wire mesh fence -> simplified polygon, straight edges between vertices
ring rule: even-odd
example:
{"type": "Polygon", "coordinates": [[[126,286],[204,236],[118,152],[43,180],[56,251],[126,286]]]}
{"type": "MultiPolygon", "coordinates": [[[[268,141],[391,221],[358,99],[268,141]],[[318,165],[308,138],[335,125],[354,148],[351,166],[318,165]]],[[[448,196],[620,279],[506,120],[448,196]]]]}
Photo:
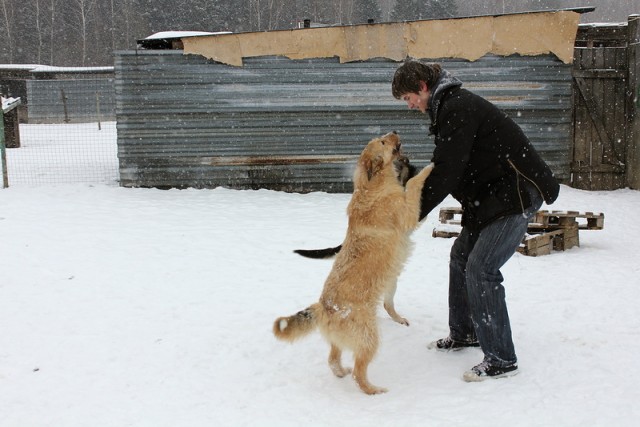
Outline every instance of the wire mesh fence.
{"type": "Polygon", "coordinates": [[[19,145],[7,144],[6,155],[6,166],[9,186],[24,185],[33,186],[51,184],[82,183],[115,183],[118,179],[117,135],[113,101],[113,81],[102,79],[98,81],[90,79],[60,80],[41,81],[27,85],[28,106],[26,123],[19,123],[19,145]]]}
{"type": "Polygon", "coordinates": [[[20,124],[21,143],[19,148],[10,148],[6,149],[8,182],[10,186],[19,185],[34,185],[72,183],[103,183],[116,182],[118,177],[117,143],[116,122],[100,123],[64,124],[20,124]]]}

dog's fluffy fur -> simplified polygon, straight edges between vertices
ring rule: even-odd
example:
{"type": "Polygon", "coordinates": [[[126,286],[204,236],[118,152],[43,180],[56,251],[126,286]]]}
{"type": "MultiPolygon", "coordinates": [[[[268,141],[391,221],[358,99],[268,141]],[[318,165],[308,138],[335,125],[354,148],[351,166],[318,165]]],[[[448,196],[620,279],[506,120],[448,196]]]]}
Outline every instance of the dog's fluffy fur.
{"type": "Polygon", "coordinates": [[[407,321],[396,312],[393,303],[397,279],[411,250],[410,234],[418,225],[421,189],[432,168],[431,164],[408,181],[405,189],[398,180],[392,163],[400,157],[400,142],[397,134],[390,133],[368,143],[359,158],[354,177],[354,192],[347,209],[348,217],[348,228],[346,237],[337,255],[318,302],[292,316],[277,318],[272,329],[277,338],[291,342],[308,334],[317,327],[331,346],[329,357],[330,368],[336,376],[343,377],[352,371],[342,366],[341,355],[343,350],[353,350],[355,361],[353,377],[362,391],[368,394],[383,393],[385,389],[372,385],[367,379],[367,368],[376,353],[379,342],[376,312],[380,300],[384,300],[384,307],[392,318],[399,323],[408,325],[407,321]]]}
{"type": "MultiPolygon", "coordinates": [[[[418,173],[418,168],[414,165],[410,163],[409,159],[404,155],[402,155],[393,162],[396,175],[396,177],[403,187],[407,184],[408,180],[413,177],[418,173]]],[[[297,249],[293,252],[308,258],[321,259],[332,258],[339,252],[342,246],[338,245],[339,246],[322,249],[297,249]]]]}

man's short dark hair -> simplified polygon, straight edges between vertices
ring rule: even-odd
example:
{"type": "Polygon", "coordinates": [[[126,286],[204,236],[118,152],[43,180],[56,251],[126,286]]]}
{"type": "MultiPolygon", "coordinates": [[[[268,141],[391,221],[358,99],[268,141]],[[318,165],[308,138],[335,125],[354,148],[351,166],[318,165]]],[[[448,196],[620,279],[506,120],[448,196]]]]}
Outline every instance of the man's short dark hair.
{"type": "Polygon", "coordinates": [[[434,86],[439,78],[442,69],[439,63],[425,63],[415,59],[407,59],[395,72],[392,83],[392,94],[396,99],[400,99],[404,94],[411,93],[418,93],[420,90],[420,81],[424,81],[429,89],[434,86]]]}

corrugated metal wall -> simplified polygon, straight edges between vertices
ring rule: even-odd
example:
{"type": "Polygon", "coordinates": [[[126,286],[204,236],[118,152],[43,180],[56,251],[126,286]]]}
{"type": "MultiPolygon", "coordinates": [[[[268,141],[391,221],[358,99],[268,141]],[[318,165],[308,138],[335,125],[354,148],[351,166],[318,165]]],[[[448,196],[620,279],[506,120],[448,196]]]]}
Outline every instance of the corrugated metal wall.
{"type": "MultiPolygon", "coordinates": [[[[363,146],[372,138],[392,130],[400,132],[405,152],[420,166],[429,162],[434,145],[429,135],[427,116],[407,109],[405,103],[394,99],[390,92],[390,82],[398,63],[383,59],[341,64],[336,59],[291,60],[279,57],[246,58],[244,67],[232,67],[174,50],[140,51],[116,52],[115,63],[116,106],[121,185],[131,187],[266,188],[290,191],[351,192],[352,165],[363,146]]],[[[489,99],[503,109],[518,122],[561,180],[566,181],[569,175],[569,150],[571,138],[571,67],[550,56],[526,57],[500,57],[488,56],[476,61],[442,60],[443,65],[464,81],[465,87],[489,99]]]]}
{"type": "Polygon", "coordinates": [[[114,79],[105,77],[89,78],[57,79],[30,80],[26,81],[27,88],[28,112],[29,123],[79,123],[99,121],[115,121],[115,110],[114,79]]]}

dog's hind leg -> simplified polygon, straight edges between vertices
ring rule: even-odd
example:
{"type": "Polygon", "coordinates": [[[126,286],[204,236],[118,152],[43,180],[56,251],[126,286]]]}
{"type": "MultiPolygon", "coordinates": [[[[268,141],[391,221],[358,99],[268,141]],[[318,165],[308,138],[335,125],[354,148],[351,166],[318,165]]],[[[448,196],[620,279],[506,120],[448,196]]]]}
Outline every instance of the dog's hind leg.
{"type": "Polygon", "coordinates": [[[394,304],[394,298],[397,287],[397,280],[393,280],[393,281],[388,287],[385,292],[384,300],[383,305],[385,309],[392,319],[398,323],[399,323],[409,327],[409,323],[407,319],[402,317],[396,312],[394,304]]]}
{"type": "Polygon", "coordinates": [[[378,394],[387,392],[387,389],[372,385],[368,380],[367,372],[369,364],[375,354],[376,348],[368,350],[360,350],[355,353],[355,363],[353,373],[353,377],[361,390],[367,394],[371,395],[374,394],[378,394]]]}
{"type": "Polygon", "coordinates": [[[329,365],[332,371],[337,377],[341,378],[351,373],[351,369],[345,368],[342,365],[341,360],[342,350],[334,344],[331,344],[331,349],[329,357],[329,365]]]}

